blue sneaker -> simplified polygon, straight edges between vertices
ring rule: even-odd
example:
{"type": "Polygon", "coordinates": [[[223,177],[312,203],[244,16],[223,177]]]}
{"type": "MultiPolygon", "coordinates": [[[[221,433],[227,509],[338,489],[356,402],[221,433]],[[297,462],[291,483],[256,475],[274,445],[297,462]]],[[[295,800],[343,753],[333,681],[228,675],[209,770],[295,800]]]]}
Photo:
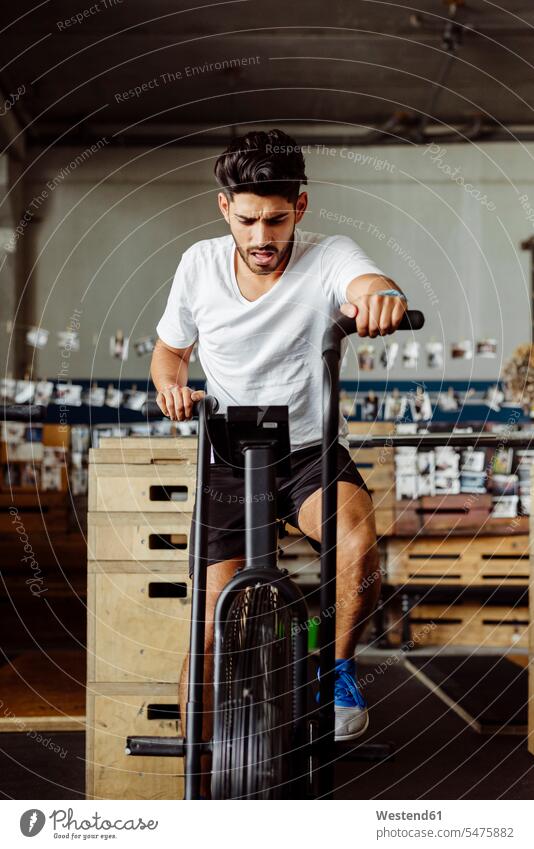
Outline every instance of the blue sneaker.
{"type": "MultiPolygon", "coordinates": [[[[356,668],[354,659],[337,659],[335,663],[336,675],[334,691],[335,697],[335,741],[350,741],[360,736],[367,730],[369,723],[367,704],[358,687],[356,680],[356,668]]],[[[316,700],[319,701],[319,693],[316,700]]]]}

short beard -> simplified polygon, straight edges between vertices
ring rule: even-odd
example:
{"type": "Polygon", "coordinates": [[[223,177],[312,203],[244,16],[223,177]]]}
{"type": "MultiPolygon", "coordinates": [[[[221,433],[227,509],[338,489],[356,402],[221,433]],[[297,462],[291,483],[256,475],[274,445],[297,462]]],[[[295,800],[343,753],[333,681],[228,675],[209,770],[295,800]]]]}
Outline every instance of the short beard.
{"type": "Polygon", "coordinates": [[[263,269],[257,270],[256,268],[252,268],[248,259],[247,252],[242,249],[235,238],[234,234],[232,232],[232,236],[238,252],[248,268],[255,274],[260,275],[270,275],[284,262],[291,252],[294,238],[294,231],[293,229],[291,236],[283,250],[279,255],[279,260],[276,266],[271,269],[263,269]]]}

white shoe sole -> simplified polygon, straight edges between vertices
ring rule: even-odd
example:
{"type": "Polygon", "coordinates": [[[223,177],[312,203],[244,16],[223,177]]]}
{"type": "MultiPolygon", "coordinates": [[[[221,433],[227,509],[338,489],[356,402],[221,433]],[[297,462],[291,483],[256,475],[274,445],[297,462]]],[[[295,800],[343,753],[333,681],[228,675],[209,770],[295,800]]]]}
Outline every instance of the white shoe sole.
{"type": "Polygon", "coordinates": [[[352,732],[348,734],[344,735],[335,734],[335,742],[350,741],[356,739],[365,733],[369,725],[369,715],[367,712],[366,717],[366,721],[364,726],[356,732],[352,732]]]}

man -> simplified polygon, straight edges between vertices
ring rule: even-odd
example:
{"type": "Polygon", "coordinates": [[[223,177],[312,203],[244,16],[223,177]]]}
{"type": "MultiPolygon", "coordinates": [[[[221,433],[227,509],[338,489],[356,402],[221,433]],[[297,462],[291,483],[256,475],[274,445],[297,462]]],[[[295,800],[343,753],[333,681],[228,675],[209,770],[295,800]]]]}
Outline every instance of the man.
{"type": "MultiPolygon", "coordinates": [[[[158,337],[150,369],[161,411],[178,422],[191,417],[192,403],[205,393],[187,388],[189,356],[197,340],[199,358],[207,378],[207,391],[218,399],[222,412],[229,405],[287,405],[289,410],[292,476],[278,480],[278,517],[301,529],[316,550],[320,550],[321,514],[322,334],[339,310],[352,317],[361,338],[394,333],[406,309],[406,298],[393,281],[384,275],[352,240],[345,236],[328,237],[297,229],[307,208],[308,196],[299,186],[307,183],[303,154],[294,140],[279,130],[250,133],[234,141],[215,163],[219,208],[230,229],[230,235],[198,242],[184,252],[173,282],[164,314],[157,326],[158,337]]],[[[348,452],[346,421],[340,416],[338,467],[337,619],[335,708],[337,740],[351,740],[363,733],[368,725],[367,706],[357,686],[353,655],[357,638],[375,606],[381,585],[371,496],[348,452]]],[[[206,682],[212,680],[213,614],[218,594],[244,560],[244,499],[229,497],[243,492],[243,482],[233,477],[230,469],[214,463],[209,487],[216,496],[210,504],[207,593],[206,682]]],[[[211,687],[206,686],[204,735],[211,737],[211,687]]],[[[185,663],[180,687],[182,717],[187,699],[187,667],[185,663]]]]}

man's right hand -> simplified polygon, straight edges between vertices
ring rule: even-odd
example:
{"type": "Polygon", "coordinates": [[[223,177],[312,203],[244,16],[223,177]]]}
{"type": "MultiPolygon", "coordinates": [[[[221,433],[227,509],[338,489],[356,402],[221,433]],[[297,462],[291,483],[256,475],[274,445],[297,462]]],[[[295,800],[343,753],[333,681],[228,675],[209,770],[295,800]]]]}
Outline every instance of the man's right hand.
{"type": "Polygon", "coordinates": [[[180,386],[177,384],[172,384],[157,393],[156,401],[165,416],[169,417],[172,420],[182,421],[191,419],[193,411],[193,403],[199,400],[205,396],[205,392],[201,390],[192,390],[186,386],[180,386]]]}

